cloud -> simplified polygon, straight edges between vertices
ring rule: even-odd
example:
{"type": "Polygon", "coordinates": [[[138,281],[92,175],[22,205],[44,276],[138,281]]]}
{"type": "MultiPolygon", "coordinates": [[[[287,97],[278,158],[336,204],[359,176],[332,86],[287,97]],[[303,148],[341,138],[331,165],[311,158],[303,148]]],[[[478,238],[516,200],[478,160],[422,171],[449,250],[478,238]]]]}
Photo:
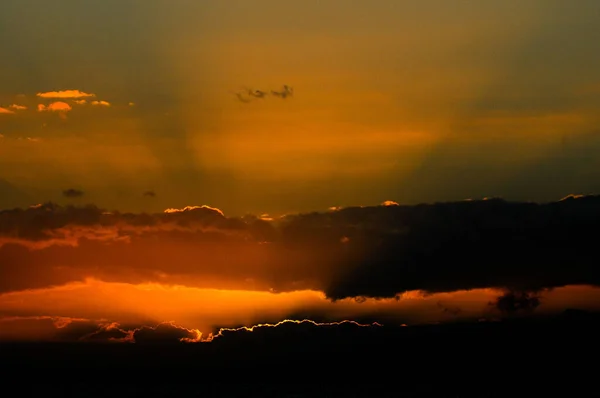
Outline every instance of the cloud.
{"type": "Polygon", "coordinates": [[[216,332],[204,334],[197,329],[183,327],[171,321],[159,323],[155,325],[127,325],[103,319],[97,320],[92,319],[58,316],[42,315],[38,316],[10,316],[0,317],[0,321],[3,331],[0,331],[0,341],[30,340],[45,341],[88,342],[106,342],[148,344],[212,343],[218,340],[226,342],[257,337],[259,339],[272,338],[276,341],[283,336],[290,337],[290,331],[299,336],[314,334],[320,328],[320,334],[328,333],[355,331],[362,329],[377,329],[385,326],[377,322],[361,323],[350,320],[327,322],[317,322],[309,319],[297,320],[286,319],[275,323],[263,323],[254,325],[229,328],[217,328],[216,332]]]}
{"type": "Polygon", "coordinates": [[[6,108],[0,107],[0,114],[14,114],[15,112],[11,110],[6,108]]]}
{"type": "Polygon", "coordinates": [[[65,99],[70,99],[90,97],[95,97],[96,95],[94,94],[83,92],[79,90],[65,90],[61,91],[42,92],[35,94],[41,98],[49,98],[58,99],[56,98],[65,99]]]}
{"type": "Polygon", "coordinates": [[[134,331],[132,337],[134,342],[141,344],[157,344],[190,342],[201,342],[201,333],[197,330],[191,330],[169,323],[163,323],[154,327],[144,326],[134,331]]]}
{"type": "Polygon", "coordinates": [[[143,194],[143,196],[150,197],[156,197],[156,193],[155,192],[150,190],[151,191],[145,191],[143,194]]]}
{"type": "Polygon", "coordinates": [[[75,198],[82,197],[84,194],[84,192],[80,190],[74,189],[71,188],[71,189],[64,190],[62,193],[64,197],[71,198],[75,198]]]}
{"type": "Polygon", "coordinates": [[[71,105],[65,102],[60,101],[56,101],[47,105],[42,104],[38,104],[38,111],[42,112],[45,111],[56,112],[60,112],[62,113],[71,111],[72,109],[71,105]]]}
{"type": "Polygon", "coordinates": [[[195,286],[284,292],[308,289],[324,292],[330,300],[402,297],[403,292],[418,291],[429,293],[489,288],[525,291],[576,284],[600,285],[600,273],[595,266],[597,258],[592,237],[600,221],[600,196],[583,196],[575,199],[543,204],[507,202],[499,199],[477,200],[434,204],[351,207],[320,213],[294,214],[283,217],[228,217],[218,208],[204,205],[167,209],[159,214],[109,212],[94,206],[60,206],[48,203],[26,209],[0,211],[0,257],[6,260],[0,265],[0,291],[37,287],[91,277],[135,283],[151,281],[195,286]]]}
{"type": "Polygon", "coordinates": [[[74,100],[73,102],[76,104],[81,105],[85,105],[87,102],[87,100],[83,99],[79,100],[74,100]]]}
{"type": "Polygon", "coordinates": [[[9,108],[17,111],[24,110],[28,109],[27,108],[26,106],[15,104],[13,104],[9,106],[9,108]]]}
{"type": "Polygon", "coordinates": [[[100,106],[109,107],[111,105],[110,103],[106,101],[101,100],[99,101],[93,101],[92,100],[91,105],[96,106],[100,106]]]}
{"type": "Polygon", "coordinates": [[[281,90],[272,90],[268,91],[257,89],[244,88],[242,91],[232,92],[240,102],[247,103],[251,102],[258,99],[265,99],[267,96],[272,95],[284,99],[288,97],[293,96],[293,88],[287,85],[284,85],[281,90]]]}

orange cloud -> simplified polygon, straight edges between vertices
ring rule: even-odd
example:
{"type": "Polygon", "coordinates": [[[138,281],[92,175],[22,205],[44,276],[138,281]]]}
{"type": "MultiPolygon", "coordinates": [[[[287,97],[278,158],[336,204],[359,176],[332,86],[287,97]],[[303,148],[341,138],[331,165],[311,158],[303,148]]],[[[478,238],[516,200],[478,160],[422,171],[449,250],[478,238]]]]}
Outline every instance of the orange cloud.
{"type": "Polygon", "coordinates": [[[13,104],[9,106],[10,109],[17,110],[26,110],[27,108],[28,107],[16,104],[13,104]]]}
{"type": "Polygon", "coordinates": [[[92,100],[91,105],[98,106],[102,106],[109,107],[110,105],[110,103],[106,101],[101,100],[99,101],[93,101],[92,100]]]}
{"type": "Polygon", "coordinates": [[[94,97],[97,95],[90,93],[86,93],[79,90],[64,90],[60,91],[56,91],[46,92],[37,93],[37,96],[43,98],[63,98],[61,99],[73,98],[94,97]]]}
{"type": "Polygon", "coordinates": [[[87,103],[87,100],[83,99],[79,100],[74,100],[74,103],[79,105],[83,105],[87,103]]]}
{"type": "Polygon", "coordinates": [[[72,108],[68,103],[60,101],[56,101],[48,105],[40,104],[38,104],[38,111],[42,112],[43,111],[63,112],[67,112],[72,110],[72,108]]]}
{"type": "Polygon", "coordinates": [[[0,107],[0,114],[12,114],[15,113],[11,110],[6,108],[0,107]]]}

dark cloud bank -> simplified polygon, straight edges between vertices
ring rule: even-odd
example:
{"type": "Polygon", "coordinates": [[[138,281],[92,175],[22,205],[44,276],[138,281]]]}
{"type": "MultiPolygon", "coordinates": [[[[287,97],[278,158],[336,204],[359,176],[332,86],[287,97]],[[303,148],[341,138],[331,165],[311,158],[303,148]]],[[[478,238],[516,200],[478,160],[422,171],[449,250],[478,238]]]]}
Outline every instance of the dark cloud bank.
{"type": "Polygon", "coordinates": [[[598,254],[595,243],[600,220],[600,196],[572,196],[552,204],[512,203],[497,199],[402,206],[351,207],[327,212],[290,215],[270,222],[254,216],[228,218],[218,209],[206,206],[172,209],[156,214],[137,214],[109,212],[91,205],[82,207],[61,207],[50,203],[33,207],[0,212],[0,291],[42,287],[79,280],[91,275],[107,281],[184,283],[195,286],[285,291],[304,289],[322,290],[332,300],[354,297],[392,298],[405,291],[448,292],[464,289],[495,287],[520,292],[535,292],[547,288],[576,284],[599,285],[598,254]],[[59,264],[61,272],[51,270],[59,264]]]}

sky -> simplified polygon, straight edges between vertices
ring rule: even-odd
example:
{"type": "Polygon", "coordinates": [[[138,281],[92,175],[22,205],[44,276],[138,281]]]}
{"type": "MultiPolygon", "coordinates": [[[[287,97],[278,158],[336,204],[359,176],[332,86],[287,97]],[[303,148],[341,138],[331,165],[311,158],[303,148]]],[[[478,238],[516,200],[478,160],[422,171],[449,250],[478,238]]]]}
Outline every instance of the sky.
{"type": "Polygon", "coordinates": [[[106,208],[133,211],[160,211],[166,208],[208,204],[234,215],[324,210],[331,206],[372,205],[388,200],[411,203],[499,196],[514,200],[553,201],[572,193],[597,193],[598,107],[600,100],[600,27],[597,1],[583,0],[571,5],[560,1],[490,1],[449,3],[442,0],[345,2],[206,1],[110,0],[101,2],[9,0],[0,5],[0,51],[4,54],[0,72],[0,135],[0,207],[25,206],[46,201],[67,202],[61,191],[74,188],[85,193],[76,203],[93,203],[106,208]],[[62,98],[70,110],[38,110],[61,99],[41,97],[36,94],[76,90],[94,97],[62,98]],[[249,90],[263,90],[268,95],[246,103],[236,96],[249,90]],[[284,98],[270,94],[288,84],[295,94],[284,98]]]}
{"type": "MultiPolygon", "coordinates": [[[[35,332],[32,321],[43,321],[58,330],[76,320],[114,331],[126,322],[141,325],[172,321],[186,329],[217,333],[218,329],[305,315],[325,321],[392,319],[394,323],[436,322],[457,316],[493,318],[507,309],[503,305],[556,308],[580,301],[582,287],[599,282],[585,261],[564,272],[549,254],[540,260],[502,258],[506,270],[467,243],[476,235],[494,250],[492,235],[514,248],[506,252],[516,257],[519,237],[500,233],[506,224],[525,228],[524,213],[542,227],[562,225],[561,211],[577,200],[576,211],[597,216],[597,199],[567,195],[592,195],[600,192],[600,4],[595,0],[458,1],[430,0],[313,1],[235,0],[106,0],[101,2],[21,0],[2,0],[0,8],[0,186],[0,220],[0,315],[14,327],[2,329],[6,339],[35,332]],[[457,233],[465,253],[451,252],[460,267],[439,268],[452,233],[457,233]],[[553,267],[548,277],[536,283],[541,260],[553,267]],[[483,198],[500,198],[521,203],[514,209],[483,198]],[[474,252],[484,257],[491,272],[479,271],[474,252]],[[450,207],[422,207],[412,205],[455,201],[450,207]],[[399,272],[385,267],[387,260],[405,264],[399,272]],[[524,202],[553,203],[552,207],[529,208],[524,202]],[[486,218],[483,227],[472,220],[474,213],[486,218]]],[[[552,237],[530,230],[528,251],[552,237]]],[[[587,297],[596,297],[596,289],[588,286],[587,297]]]]}

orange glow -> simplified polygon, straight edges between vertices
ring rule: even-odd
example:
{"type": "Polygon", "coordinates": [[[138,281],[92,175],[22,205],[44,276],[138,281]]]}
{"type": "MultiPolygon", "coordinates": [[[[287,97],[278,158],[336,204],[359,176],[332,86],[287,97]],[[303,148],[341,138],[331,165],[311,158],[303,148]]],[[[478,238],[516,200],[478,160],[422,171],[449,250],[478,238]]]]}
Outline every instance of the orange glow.
{"type": "MultiPolygon", "coordinates": [[[[311,323],[317,326],[331,326],[348,323],[358,326],[409,325],[463,319],[494,319],[499,315],[490,304],[503,292],[492,289],[483,289],[434,294],[408,292],[395,299],[340,300],[334,303],[326,299],[323,293],[315,291],[302,291],[279,293],[233,290],[200,289],[178,285],[109,283],[91,279],[45,289],[27,290],[0,295],[0,313],[33,314],[29,316],[8,316],[1,318],[0,339],[45,339],[58,329],[86,321],[97,326],[95,331],[87,332],[85,339],[91,338],[88,334],[121,330],[123,336],[122,341],[131,341],[135,328],[126,328],[121,325],[155,325],[142,327],[148,329],[168,324],[187,332],[185,338],[197,341],[211,341],[226,332],[251,331],[258,327],[276,327],[286,323],[311,323]],[[359,323],[351,320],[374,316],[379,323],[359,323]],[[325,318],[322,323],[309,319],[316,317],[325,318]],[[43,328],[41,322],[47,322],[43,328]]],[[[600,290],[580,285],[554,289],[542,295],[541,313],[557,311],[566,308],[594,309],[594,303],[600,302],[600,290]]]]}

